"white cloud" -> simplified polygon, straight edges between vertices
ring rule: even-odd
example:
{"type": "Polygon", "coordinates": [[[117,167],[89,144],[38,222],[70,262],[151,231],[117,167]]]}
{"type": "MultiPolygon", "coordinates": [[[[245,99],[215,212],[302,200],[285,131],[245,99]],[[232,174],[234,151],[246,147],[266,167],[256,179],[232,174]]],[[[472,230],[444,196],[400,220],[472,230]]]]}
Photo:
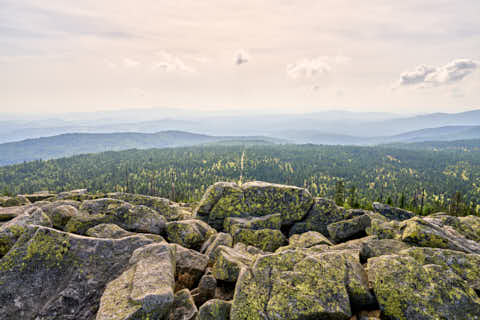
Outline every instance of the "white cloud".
{"type": "Polygon", "coordinates": [[[451,84],[461,81],[467,76],[475,71],[480,66],[480,62],[469,59],[456,59],[445,65],[437,67],[433,66],[423,65],[418,66],[415,70],[405,72],[400,75],[400,79],[397,86],[408,86],[415,85],[420,88],[425,87],[432,87],[451,84]]]}
{"type": "Polygon", "coordinates": [[[287,75],[294,80],[300,80],[304,79],[309,80],[314,80],[320,76],[327,74],[332,70],[331,66],[326,62],[324,58],[316,58],[314,59],[303,59],[294,63],[287,65],[286,70],[287,75]]]}
{"type": "Polygon", "coordinates": [[[250,56],[248,52],[246,50],[242,49],[235,53],[235,57],[234,61],[236,65],[241,65],[249,62],[250,58],[250,56]]]}

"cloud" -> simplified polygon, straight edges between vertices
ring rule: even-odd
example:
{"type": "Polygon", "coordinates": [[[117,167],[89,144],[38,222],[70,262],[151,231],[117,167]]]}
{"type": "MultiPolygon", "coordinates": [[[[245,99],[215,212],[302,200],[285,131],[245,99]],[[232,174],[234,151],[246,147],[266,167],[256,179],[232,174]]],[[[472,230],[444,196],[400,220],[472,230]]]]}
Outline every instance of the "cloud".
{"type": "Polygon", "coordinates": [[[288,65],[286,67],[286,71],[287,75],[294,80],[314,80],[320,76],[327,74],[331,72],[332,68],[325,60],[324,58],[317,58],[313,59],[304,59],[288,65]]]}
{"type": "Polygon", "coordinates": [[[153,63],[152,70],[161,70],[167,72],[175,72],[194,73],[196,70],[186,64],[183,60],[176,56],[167,52],[161,52],[157,53],[158,59],[157,61],[153,63]]]}
{"type": "Polygon", "coordinates": [[[429,87],[433,87],[451,84],[459,82],[472,73],[480,66],[480,62],[469,59],[456,59],[443,66],[438,67],[426,65],[421,65],[415,68],[415,70],[405,72],[400,75],[400,79],[397,86],[416,86],[420,88],[429,87]]]}
{"type": "Polygon", "coordinates": [[[236,65],[241,65],[249,62],[250,58],[250,56],[248,52],[243,49],[240,50],[236,52],[234,61],[236,65]]]}

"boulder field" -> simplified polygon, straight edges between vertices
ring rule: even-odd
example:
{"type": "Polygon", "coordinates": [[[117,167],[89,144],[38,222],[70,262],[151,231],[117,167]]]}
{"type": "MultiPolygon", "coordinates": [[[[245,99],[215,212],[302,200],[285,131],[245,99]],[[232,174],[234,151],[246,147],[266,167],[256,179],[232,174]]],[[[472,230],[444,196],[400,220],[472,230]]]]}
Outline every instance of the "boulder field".
{"type": "Polygon", "coordinates": [[[441,212],[421,217],[401,209],[375,202],[372,211],[339,207],[332,200],[314,197],[304,188],[260,182],[250,182],[240,185],[228,182],[219,182],[209,187],[200,202],[194,206],[176,203],[163,198],[124,193],[90,194],[84,189],[56,194],[49,192],[0,198],[0,320],[24,319],[29,320],[77,319],[82,320],[228,320],[324,319],[333,320],[480,319],[480,216],[455,217],[441,212]]]}

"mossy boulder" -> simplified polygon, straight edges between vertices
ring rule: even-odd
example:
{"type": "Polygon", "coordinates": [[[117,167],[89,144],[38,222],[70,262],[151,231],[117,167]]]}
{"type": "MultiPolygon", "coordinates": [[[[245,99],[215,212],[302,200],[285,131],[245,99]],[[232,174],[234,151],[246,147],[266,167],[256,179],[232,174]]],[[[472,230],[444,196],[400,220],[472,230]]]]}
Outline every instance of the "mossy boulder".
{"type": "Polygon", "coordinates": [[[201,306],[207,301],[215,297],[216,293],[217,285],[217,281],[213,275],[209,274],[205,274],[201,278],[197,288],[192,291],[192,295],[197,306],[201,306]]]}
{"type": "Polygon", "coordinates": [[[462,252],[445,249],[431,248],[423,248],[415,247],[400,251],[399,254],[411,256],[419,263],[423,265],[433,264],[442,266],[449,269],[466,281],[468,286],[476,290],[480,290],[480,255],[476,254],[467,254],[462,252]]]}
{"type": "Polygon", "coordinates": [[[201,306],[199,310],[198,316],[198,320],[229,320],[230,318],[231,302],[217,299],[213,299],[208,301],[201,306]]]}
{"type": "Polygon", "coordinates": [[[0,207],[10,207],[21,206],[26,205],[32,203],[24,196],[19,195],[19,196],[10,197],[4,196],[0,196],[0,207]]]}
{"type": "Polygon", "coordinates": [[[349,319],[352,315],[351,305],[358,307],[374,304],[374,297],[370,294],[363,269],[355,256],[346,251],[336,251],[313,254],[306,249],[297,249],[263,256],[259,257],[251,268],[243,268],[240,274],[235,291],[230,317],[233,320],[247,319],[251,320],[260,319],[349,319]]]}
{"type": "Polygon", "coordinates": [[[280,230],[282,225],[282,218],[280,214],[274,214],[261,217],[251,217],[245,218],[227,217],[224,221],[224,231],[233,234],[238,228],[247,229],[257,230],[264,229],[275,229],[280,230]]]}
{"type": "Polygon", "coordinates": [[[311,194],[305,189],[292,186],[279,185],[263,182],[249,182],[240,186],[233,183],[218,183],[209,187],[203,197],[196,211],[196,216],[201,219],[207,222],[213,227],[218,230],[223,231],[224,220],[229,217],[243,218],[250,217],[261,217],[276,214],[281,214],[282,225],[289,225],[297,221],[302,220],[312,206],[313,202],[311,194]]]}
{"type": "Polygon", "coordinates": [[[415,214],[407,210],[399,208],[391,207],[390,205],[384,204],[378,202],[374,202],[373,205],[373,210],[381,214],[385,217],[390,220],[402,221],[407,220],[415,216],[415,214]]]}
{"type": "Polygon", "coordinates": [[[294,224],[290,230],[290,235],[295,234],[301,234],[310,231],[314,231],[322,233],[324,236],[329,237],[329,233],[327,229],[328,225],[333,223],[351,218],[355,216],[364,214],[364,210],[346,210],[342,207],[337,206],[333,200],[322,198],[315,198],[313,206],[306,216],[303,220],[294,224]]]}
{"type": "Polygon", "coordinates": [[[135,206],[123,201],[109,198],[90,200],[84,201],[80,207],[80,214],[70,219],[64,228],[65,231],[80,234],[84,234],[89,229],[99,224],[108,223],[116,224],[126,230],[134,232],[139,232],[157,234],[163,234],[166,223],[166,219],[154,210],[142,205],[135,206]]]}
{"type": "Polygon", "coordinates": [[[234,243],[242,243],[256,247],[264,251],[273,252],[283,245],[287,242],[286,238],[280,230],[266,229],[254,230],[250,229],[236,228],[233,236],[234,243]]]}
{"type": "Polygon", "coordinates": [[[353,239],[362,237],[366,235],[366,228],[370,227],[371,223],[371,219],[368,214],[364,214],[350,219],[344,220],[329,224],[327,227],[329,233],[330,239],[337,243],[344,242],[353,239]]]}
{"type": "Polygon", "coordinates": [[[218,280],[226,281],[235,283],[239,275],[241,269],[246,267],[250,265],[254,260],[254,256],[245,251],[238,250],[228,247],[224,246],[220,246],[215,250],[217,251],[216,255],[217,257],[215,262],[212,268],[212,273],[214,277],[218,280]]]}
{"type": "Polygon", "coordinates": [[[20,196],[27,198],[31,203],[34,203],[40,201],[46,200],[48,199],[56,196],[56,194],[48,191],[40,191],[35,193],[29,194],[25,194],[20,196]]]}
{"type": "Polygon", "coordinates": [[[172,308],[168,317],[168,320],[195,320],[197,316],[198,312],[197,308],[190,292],[187,288],[179,291],[175,295],[174,302],[172,308]]]}
{"type": "Polygon", "coordinates": [[[360,257],[362,261],[366,261],[370,258],[398,253],[403,250],[407,249],[411,246],[404,242],[398,240],[390,239],[373,239],[364,242],[361,253],[361,257],[360,257]]]}
{"type": "Polygon", "coordinates": [[[384,317],[388,319],[402,320],[413,319],[480,319],[480,299],[473,289],[468,286],[466,281],[450,270],[436,264],[429,264],[423,265],[412,257],[403,255],[388,255],[368,259],[368,278],[373,288],[384,317]]]}
{"type": "Polygon", "coordinates": [[[196,219],[192,219],[190,220],[185,220],[168,222],[166,225],[166,230],[167,238],[169,242],[177,243],[186,248],[198,250],[202,247],[203,243],[209,238],[217,232],[204,222],[196,219]]]}
{"type": "Polygon", "coordinates": [[[466,252],[467,253],[475,253],[480,254],[480,243],[474,241],[467,238],[451,226],[443,224],[442,221],[438,219],[415,217],[411,219],[403,222],[402,241],[409,243],[416,246],[449,249],[466,252]]]}
{"type": "Polygon", "coordinates": [[[129,232],[114,224],[100,224],[88,229],[85,233],[85,235],[92,237],[103,238],[107,238],[118,239],[130,236],[135,234],[136,233],[129,232]]]}
{"type": "Polygon", "coordinates": [[[375,217],[371,219],[371,223],[369,227],[365,229],[366,234],[370,236],[375,236],[381,239],[401,239],[401,235],[402,223],[395,220],[389,221],[385,219],[379,219],[375,217]]]}
{"type": "Polygon", "coordinates": [[[57,207],[56,207],[51,210],[47,211],[46,213],[50,218],[55,228],[62,230],[71,218],[79,215],[77,208],[71,205],[61,205],[57,207]]]}
{"type": "Polygon", "coordinates": [[[122,200],[131,204],[136,205],[142,205],[150,208],[156,211],[167,219],[167,221],[172,221],[179,220],[182,216],[182,212],[186,211],[180,207],[180,205],[165,198],[135,194],[127,193],[108,193],[107,196],[114,199],[122,200]]]}
{"type": "Polygon", "coordinates": [[[211,236],[202,246],[202,247],[200,251],[208,257],[210,265],[214,263],[216,259],[216,252],[217,254],[216,248],[222,245],[223,246],[232,247],[233,245],[233,238],[230,234],[221,232],[211,236]]]}
{"type": "Polygon", "coordinates": [[[89,320],[95,317],[101,295],[106,284],[121,274],[126,266],[133,251],[138,248],[153,242],[142,236],[133,236],[118,240],[90,238],[66,233],[50,228],[34,226],[28,226],[14,246],[0,261],[0,302],[1,317],[5,319],[70,319],[89,320]]]}
{"type": "Polygon", "coordinates": [[[199,280],[204,273],[207,267],[209,261],[207,256],[198,252],[194,250],[188,249],[176,244],[175,243],[176,255],[175,253],[176,266],[176,270],[175,274],[176,280],[175,290],[180,290],[185,288],[190,289],[194,288],[195,285],[198,284],[199,280]]]}
{"type": "Polygon", "coordinates": [[[311,231],[301,234],[296,234],[292,235],[289,239],[289,244],[286,246],[278,248],[276,251],[277,252],[299,248],[310,248],[319,245],[332,246],[333,244],[324,236],[320,232],[311,231]]]}

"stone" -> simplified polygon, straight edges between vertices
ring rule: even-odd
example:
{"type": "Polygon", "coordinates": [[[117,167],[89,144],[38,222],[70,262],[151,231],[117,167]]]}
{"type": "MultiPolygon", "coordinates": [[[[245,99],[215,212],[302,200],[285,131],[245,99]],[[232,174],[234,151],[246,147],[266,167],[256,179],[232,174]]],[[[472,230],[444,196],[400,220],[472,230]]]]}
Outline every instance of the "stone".
{"type": "Polygon", "coordinates": [[[208,301],[200,307],[198,315],[198,320],[229,320],[230,318],[231,302],[226,301],[217,299],[213,299],[208,301]]]}
{"type": "Polygon", "coordinates": [[[273,252],[283,245],[287,242],[286,238],[280,230],[266,229],[255,230],[249,229],[237,229],[233,235],[234,243],[243,243],[247,245],[255,246],[263,251],[273,252]]]}
{"type": "Polygon", "coordinates": [[[224,230],[231,234],[235,233],[236,228],[249,229],[255,230],[266,229],[275,229],[280,230],[282,225],[282,218],[280,214],[272,214],[267,216],[257,217],[241,218],[231,217],[227,217],[224,221],[224,230]]]}
{"type": "Polygon", "coordinates": [[[201,306],[207,301],[215,297],[217,286],[217,281],[213,275],[209,275],[205,274],[200,280],[198,287],[192,291],[193,298],[197,306],[201,306]]]}
{"type": "Polygon", "coordinates": [[[13,207],[26,205],[32,203],[24,196],[19,195],[19,196],[12,197],[4,196],[0,196],[0,207],[13,207]]]}
{"type": "Polygon", "coordinates": [[[207,267],[208,263],[208,257],[205,255],[193,250],[185,248],[179,245],[174,245],[176,249],[175,259],[176,261],[176,280],[175,291],[180,290],[185,288],[190,289],[194,288],[204,273],[207,267]]]}
{"type": "Polygon", "coordinates": [[[230,315],[230,320],[251,319],[331,319],[348,320],[352,315],[351,304],[356,308],[374,304],[375,300],[369,291],[365,273],[356,256],[346,251],[333,251],[314,254],[305,249],[296,249],[258,257],[254,264],[251,268],[243,268],[238,279],[230,315]]]}
{"type": "Polygon", "coordinates": [[[200,251],[201,252],[205,254],[209,259],[209,263],[212,264],[215,262],[216,258],[216,252],[218,251],[215,249],[222,245],[223,246],[232,247],[233,245],[233,239],[231,235],[229,234],[220,232],[220,233],[211,236],[208,241],[205,242],[200,251]]]}
{"type": "Polygon", "coordinates": [[[310,231],[302,234],[296,234],[292,235],[289,239],[289,244],[286,246],[278,248],[276,251],[277,252],[299,248],[308,248],[320,245],[332,246],[333,244],[324,236],[320,232],[310,231]]]}
{"type": "Polygon", "coordinates": [[[163,234],[165,229],[166,219],[154,210],[144,206],[135,206],[123,201],[114,199],[105,198],[101,199],[89,200],[83,202],[79,209],[87,214],[70,218],[64,229],[65,231],[80,234],[84,234],[89,229],[99,224],[108,223],[116,224],[126,230],[134,232],[139,232],[157,234],[163,234]]]}
{"type": "Polygon", "coordinates": [[[196,319],[198,312],[197,308],[190,292],[187,288],[182,290],[178,291],[175,295],[173,306],[168,318],[170,320],[192,320],[196,319]]]}
{"type": "Polygon", "coordinates": [[[219,231],[223,231],[224,220],[229,217],[243,218],[252,217],[261,217],[276,214],[280,214],[283,225],[290,225],[295,222],[302,220],[310,209],[313,203],[312,195],[306,190],[307,189],[256,181],[243,184],[240,186],[233,183],[218,183],[208,188],[195,212],[197,217],[205,221],[210,225],[219,231]]]}
{"type": "Polygon", "coordinates": [[[32,203],[45,200],[53,197],[57,195],[53,193],[51,193],[48,191],[41,191],[31,194],[29,194],[21,195],[30,201],[32,203]]]}
{"type": "Polygon", "coordinates": [[[86,231],[85,235],[92,237],[103,238],[107,238],[118,239],[130,236],[135,234],[136,233],[129,232],[114,224],[100,224],[93,227],[91,228],[86,231]]]}
{"type": "Polygon", "coordinates": [[[316,231],[329,238],[329,233],[327,229],[328,225],[333,223],[351,218],[356,215],[360,215],[365,213],[362,209],[361,211],[355,210],[346,210],[342,207],[337,206],[333,200],[322,198],[315,198],[313,206],[306,216],[303,220],[294,224],[290,230],[290,235],[297,234],[301,234],[310,231],[316,231]]]}
{"type": "Polygon", "coordinates": [[[439,265],[433,264],[423,265],[410,256],[396,255],[387,255],[369,259],[367,268],[369,280],[377,298],[382,314],[385,318],[402,320],[413,319],[480,319],[480,299],[472,288],[470,288],[464,280],[453,272],[439,265]]]}
{"type": "Polygon", "coordinates": [[[168,316],[174,303],[174,281],[175,268],[174,247],[164,243],[155,243],[136,249],[133,253],[129,261],[130,267],[117,278],[108,284],[101,298],[99,308],[96,317],[97,320],[107,320],[148,319],[161,319],[168,316]]]}
{"type": "Polygon", "coordinates": [[[3,319],[68,319],[89,320],[95,318],[100,298],[107,283],[119,276],[124,270],[134,250],[152,242],[143,236],[133,236],[118,240],[90,238],[66,233],[50,228],[35,226],[28,226],[14,246],[0,261],[0,282],[1,286],[0,295],[0,314],[3,319]]]}
{"type": "Polygon", "coordinates": [[[212,273],[215,278],[219,280],[230,282],[236,282],[241,269],[250,265],[253,261],[253,256],[252,256],[246,252],[244,252],[227,247],[223,246],[219,246],[217,249],[217,258],[212,268],[212,273]]]}
{"type": "Polygon", "coordinates": [[[71,205],[61,205],[57,207],[56,206],[53,210],[49,211],[51,210],[46,211],[46,213],[50,218],[55,228],[62,230],[71,218],[79,215],[77,208],[71,205]]]}
{"type": "Polygon", "coordinates": [[[381,214],[385,217],[390,220],[395,220],[400,221],[407,220],[415,216],[415,214],[409,211],[399,208],[392,207],[386,204],[383,204],[378,202],[374,202],[373,204],[373,208],[375,212],[377,212],[381,214]]]}
{"type": "Polygon", "coordinates": [[[122,200],[131,204],[136,205],[142,205],[150,208],[154,210],[161,215],[166,218],[167,221],[174,221],[179,219],[183,211],[181,207],[177,203],[173,202],[168,199],[159,197],[127,193],[122,193],[109,193],[106,195],[110,198],[115,199],[122,200]]]}
{"type": "Polygon", "coordinates": [[[186,248],[198,250],[202,247],[203,244],[208,238],[216,233],[216,231],[204,222],[196,219],[190,219],[192,220],[173,221],[167,223],[166,228],[167,238],[169,242],[177,243],[186,248]]]}
{"type": "Polygon", "coordinates": [[[334,242],[338,243],[343,242],[357,238],[360,238],[366,235],[366,228],[370,227],[371,221],[369,214],[365,214],[346,220],[344,220],[329,224],[327,227],[330,237],[334,242]]]}

